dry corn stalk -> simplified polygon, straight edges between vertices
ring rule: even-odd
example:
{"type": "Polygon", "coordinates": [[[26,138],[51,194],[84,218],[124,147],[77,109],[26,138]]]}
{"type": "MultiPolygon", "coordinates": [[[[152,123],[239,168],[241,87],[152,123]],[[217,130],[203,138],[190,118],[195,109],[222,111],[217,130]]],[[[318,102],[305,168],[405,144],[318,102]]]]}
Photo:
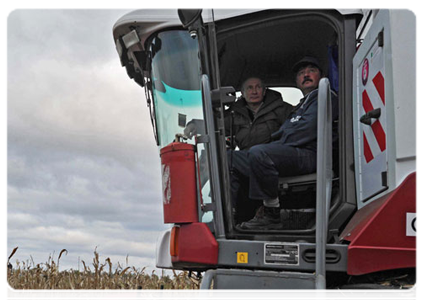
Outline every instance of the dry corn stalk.
{"type": "Polygon", "coordinates": [[[162,272],[161,276],[156,275],[154,271],[150,275],[145,273],[146,268],[138,269],[133,266],[128,266],[128,255],[126,258],[126,266],[124,269],[118,261],[114,273],[111,258],[106,258],[102,264],[97,248],[94,250],[93,267],[93,272],[86,264],[84,260],[81,260],[84,268],[82,272],[73,269],[59,272],[59,262],[63,255],[68,253],[67,249],[62,249],[56,262],[51,254],[46,263],[40,263],[36,264],[31,256],[31,262],[19,262],[18,260],[13,268],[9,262],[18,249],[17,246],[8,257],[8,281],[11,287],[15,289],[199,289],[199,280],[188,276],[188,272],[173,272],[173,279],[162,272]],[[109,266],[108,270],[104,270],[105,266],[109,266]]]}

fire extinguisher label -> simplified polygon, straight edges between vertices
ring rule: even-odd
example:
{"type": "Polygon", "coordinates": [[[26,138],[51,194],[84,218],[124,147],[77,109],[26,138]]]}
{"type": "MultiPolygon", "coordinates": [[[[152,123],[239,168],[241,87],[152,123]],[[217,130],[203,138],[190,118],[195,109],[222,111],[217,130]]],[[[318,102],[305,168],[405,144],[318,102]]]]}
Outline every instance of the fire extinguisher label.
{"type": "Polygon", "coordinates": [[[406,236],[416,236],[416,213],[407,213],[406,216],[406,236]]]}
{"type": "Polygon", "coordinates": [[[163,164],[162,165],[162,185],[163,199],[163,203],[165,204],[169,204],[171,199],[171,184],[170,169],[169,165],[163,164]]]}

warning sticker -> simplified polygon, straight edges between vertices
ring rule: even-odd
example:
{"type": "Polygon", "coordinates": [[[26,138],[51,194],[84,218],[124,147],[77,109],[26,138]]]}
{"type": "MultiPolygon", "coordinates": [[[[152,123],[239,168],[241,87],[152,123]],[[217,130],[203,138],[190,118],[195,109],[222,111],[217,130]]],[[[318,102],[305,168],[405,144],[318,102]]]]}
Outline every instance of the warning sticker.
{"type": "Polygon", "coordinates": [[[289,265],[299,265],[299,244],[289,244],[273,243],[271,244],[264,244],[264,261],[266,264],[289,265]]]}
{"type": "Polygon", "coordinates": [[[248,252],[237,252],[237,263],[243,263],[247,264],[248,262],[248,252]]]}
{"type": "Polygon", "coordinates": [[[367,83],[369,74],[369,62],[367,58],[366,58],[363,63],[362,70],[362,81],[364,87],[367,83]]]}

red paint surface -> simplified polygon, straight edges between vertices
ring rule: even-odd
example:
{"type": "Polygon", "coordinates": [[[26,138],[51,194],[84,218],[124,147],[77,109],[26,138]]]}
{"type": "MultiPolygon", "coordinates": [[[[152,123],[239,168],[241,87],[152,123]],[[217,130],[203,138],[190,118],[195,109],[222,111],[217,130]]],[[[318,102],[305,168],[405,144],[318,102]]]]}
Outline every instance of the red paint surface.
{"type": "Polygon", "coordinates": [[[178,256],[172,256],[172,262],[177,262],[212,265],[216,265],[218,261],[218,243],[208,227],[205,223],[193,223],[191,224],[184,224],[180,225],[178,240],[178,251],[177,249],[178,256]]]}
{"type": "Polygon", "coordinates": [[[366,113],[372,110],[373,110],[373,106],[366,90],[364,90],[362,94],[362,105],[366,113]]]}
{"type": "Polygon", "coordinates": [[[385,89],[384,78],[381,72],[378,72],[376,76],[372,80],[375,87],[384,105],[385,105],[385,89]]]}
{"type": "Polygon", "coordinates": [[[371,150],[366,136],[364,132],[363,133],[363,146],[365,159],[367,163],[368,163],[375,158],[374,157],[371,150]]]}
{"type": "MultiPolygon", "coordinates": [[[[371,126],[374,135],[381,151],[382,152],[386,150],[386,134],[384,130],[380,121],[376,120],[371,126]]],[[[383,104],[384,102],[384,84],[383,77],[379,71],[377,76],[373,79],[374,85],[379,84],[375,87],[382,99],[383,96],[383,104]]],[[[375,108],[372,103],[366,90],[364,90],[362,94],[362,103],[363,109],[367,113],[375,108]]],[[[366,137],[363,137],[364,143],[364,153],[367,163],[372,160],[374,155],[372,154],[366,137]]]]}
{"type": "Polygon", "coordinates": [[[411,173],[397,189],[364,207],[357,212],[341,234],[342,239],[350,242],[348,249],[348,262],[347,273],[351,275],[360,275],[379,271],[403,268],[416,267],[416,237],[406,236],[406,214],[416,212],[416,173],[411,173]]]}
{"type": "Polygon", "coordinates": [[[163,188],[163,193],[164,223],[185,223],[198,222],[198,207],[196,191],[195,163],[194,146],[189,144],[175,142],[161,149],[160,153],[163,173],[163,168],[168,168],[169,172],[167,175],[162,174],[163,188]]]}
{"type": "Polygon", "coordinates": [[[378,120],[376,120],[371,126],[376,139],[380,149],[383,153],[384,150],[386,150],[386,136],[385,131],[384,131],[380,121],[378,120]]]}

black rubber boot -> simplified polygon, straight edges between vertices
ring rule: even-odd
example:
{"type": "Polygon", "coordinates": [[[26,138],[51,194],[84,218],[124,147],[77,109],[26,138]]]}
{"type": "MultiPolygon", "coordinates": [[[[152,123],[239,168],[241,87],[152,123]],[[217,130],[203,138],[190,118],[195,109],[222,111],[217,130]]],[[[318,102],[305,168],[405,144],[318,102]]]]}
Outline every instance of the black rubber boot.
{"type": "Polygon", "coordinates": [[[272,229],[282,229],[280,214],[280,208],[278,207],[276,208],[263,206],[263,214],[257,213],[254,218],[247,222],[243,222],[240,226],[241,229],[259,229],[263,230],[272,229]]]}

